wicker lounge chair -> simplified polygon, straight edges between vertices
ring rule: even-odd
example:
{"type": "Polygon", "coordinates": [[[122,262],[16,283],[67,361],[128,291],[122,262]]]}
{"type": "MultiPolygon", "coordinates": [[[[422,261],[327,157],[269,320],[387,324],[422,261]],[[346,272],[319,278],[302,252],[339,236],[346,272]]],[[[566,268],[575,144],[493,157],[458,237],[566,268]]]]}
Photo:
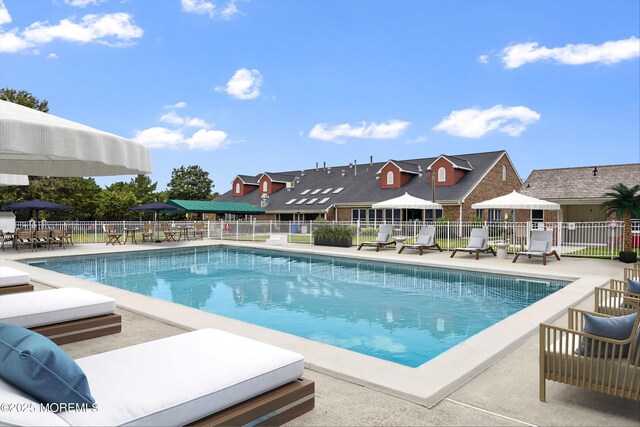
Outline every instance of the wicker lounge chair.
{"type": "MultiPolygon", "coordinates": [[[[92,395],[99,404],[99,410],[39,411],[32,413],[25,411],[0,411],[0,425],[19,425],[24,426],[47,425],[82,426],[93,425],[207,425],[281,425],[313,409],[315,401],[314,382],[300,378],[304,369],[304,358],[299,354],[236,335],[213,329],[202,329],[82,358],[75,360],[87,377],[92,395]]],[[[36,401],[0,378],[0,402],[9,402],[20,407],[40,407],[36,401]]]]}
{"type": "Polygon", "coordinates": [[[363,242],[358,246],[357,250],[361,250],[362,246],[370,246],[375,247],[377,252],[383,247],[391,245],[396,246],[396,241],[391,239],[393,232],[392,225],[382,225],[379,230],[378,236],[375,241],[369,242],[363,242]]]}
{"type": "Polygon", "coordinates": [[[552,247],[553,232],[550,230],[533,230],[531,233],[531,238],[528,250],[523,252],[517,252],[512,262],[515,263],[520,255],[527,255],[529,259],[533,256],[540,256],[543,260],[543,265],[546,265],[548,256],[555,256],[559,262],[560,257],[552,247]]]}
{"type": "Polygon", "coordinates": [[[0,296],[0,322],[20,326],[31,329],[47,337],[58,344],[63,344],[106,335],[121,332],[121,316],[115,313],[115,300],[93,292],[75,288],[62,288],[57,289],[0,296]]]}
{"type": "MultiPolygon", "coordinates": [[[[549,380],[634,400],[640,400],[640,352],[638,348],[640,314],[638,310],[640,306],[634,306],[635,320],[629,338],[618,340],[590,334],[584,332],[584,321],[586,311],[569,308],[568,328],[546,324],[540,324],[540,401],[546,401],[546,381],[549,380]]],[[[589,313],[599,317],[613,317],[600,313],[589,313]]]]}
{"type": "Polygon", "coordinates": [[[416,238],[415,243],[411,244],[403,244],[397,253],[402,253],[405,248],[419,250],[419,254],[423,256],[423,251],[426,249],[436,249],[442,252],[441,248],[435,240],[435,234],[436,230],[435,226],[422,226],[416,238]]]}
{"type": "Polygon", "coordinates": [[[453,258],[459,250],[460,251],[468,252],[471,254],[475,252],[475,257],[478,261],[480,253],[491,253],[496,257],[496,253],[492,247],[488,245],[488,229],[478,228],[472,229],[467,247],[461,248],[455,248],[449,258],[453,258]]]}
{"type": "Polygon", "coordinates": [[[31,291],[33,291],[34,287],[30,282],[30,274],[10,267],[0,266],[0,295],[31,291]]]}

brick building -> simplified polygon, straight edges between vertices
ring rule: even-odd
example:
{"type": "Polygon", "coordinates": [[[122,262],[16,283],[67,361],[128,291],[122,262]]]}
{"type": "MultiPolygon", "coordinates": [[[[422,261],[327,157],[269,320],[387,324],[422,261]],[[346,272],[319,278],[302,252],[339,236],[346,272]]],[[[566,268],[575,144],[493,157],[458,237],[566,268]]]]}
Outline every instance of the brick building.
{"type": "Polygon", "coordinates": [[[488,220],[500,218],[500,212],[477,212],[471,208],[471,204],[506,194],[521,188],[522,182],[506,151],[452,155],[442,155],[435,157],[404,160],[391,160],[339,166],[316,165],[313,169],[278,172],[266,172],[256,175],[239,175],[233,180],[231,190],[218,197],[217,201],[247,202],[267,212],[255,218],[278,220],[311,220],[322,218],[329,220],[349,221],[356,220],[366,221],[431,220],[433,211],[388,209],[384,210],[371,209],[372,204],[407,194],[429,200],[434,199],[443,206],[443,211],[435,211],[436,217],[446,216],[453,220],[470,221],[476,214],[488,220]]]}

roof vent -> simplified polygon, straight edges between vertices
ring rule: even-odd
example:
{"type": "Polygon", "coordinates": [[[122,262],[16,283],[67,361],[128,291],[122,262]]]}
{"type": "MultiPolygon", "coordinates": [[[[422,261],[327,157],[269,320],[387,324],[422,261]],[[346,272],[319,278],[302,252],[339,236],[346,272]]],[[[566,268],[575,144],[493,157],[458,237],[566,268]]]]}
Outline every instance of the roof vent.
{"type": "Polygon", "coordinates": [[[345,169],[341,170],[341,175],[343,178],[346,174],[346,171],[344,170],[345,169]]]}
{"type": "Polygon", "coordinates": [[[319,166],[317,161],[316,164],[316,171],[319,171],[319,166]]]}
{"type": "Polygon", "coordinates": [[[370,156],[370,166],[373,166],[373,156],[370,156]]]}
{"type": "Polygon", "coordinates": [[[327,174],[330,174],[331,173],[331,169],[329,166],[327,169],[327,174]]]}

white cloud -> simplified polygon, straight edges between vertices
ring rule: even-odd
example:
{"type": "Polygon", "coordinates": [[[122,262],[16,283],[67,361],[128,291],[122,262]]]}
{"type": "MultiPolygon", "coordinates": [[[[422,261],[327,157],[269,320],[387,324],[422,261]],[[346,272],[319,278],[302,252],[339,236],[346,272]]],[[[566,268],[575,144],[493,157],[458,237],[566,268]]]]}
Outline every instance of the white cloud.
{"type": "Polygon", "coordinates": [[[181,0],[181,3],[183,11],[196,14],[207,15],[211,18],[220,17],[225,20],[230,20],[232,17],[240,12],[236,5],[236,0],[231,0],[220,10],[213,1],[201,0],[181,0]]]}
{"type": "Polygon", "coordinates": [[[134,23],[132,17],[126,13],[113,13],[111,14],[88,14],[81,18],[79,22],[74,22],[73,18],[61,20],[58,24],[51,25],[47,22],[35,22],[19,33],[17,28],[7,32],[0,32],[0,52],[7,52],[12,53],[50,43],[57,40],[80,43],[97,43],[109,46],[123,47],[133,44],[135,39],[142,37],[144,31],[134,23]]]}
{"type": "Polygon", "coordinates": [[[493,131],[499,131],[513,137],[519,136],[528,126],[536,122],[541,118],[540,114],[524,106],[510,107],[505,107],[501,105],[497,105],[491,108],[483,110],[475,108],[453,111],[432,129],[436,131],[443,131],[451,135],[468,138],[479,138],[493,131]]]}
{"type": "Polygon", "coordinates": [[[58,55],[54,53],[49,53],[47,57],[47,59],[58,59],[58,55]]]}
{"type": "Polygon", "coordinates": [[[405,141],[409,144],[413,144],[420,143],[428,141],[428,136],[426,135],[422,135],[412,139],[405,141]]]}
{"type": "Polygon", "coordinates": [[[409,122],[397,120],[390,120],[383,123],[374,123],[368,124],[364,122],[359,126],[354,126],[346,123],[335,126],[329,126],[325,123],[317,123],[309,133],[309,137],[312,138],[327,141],[335,141],[342,137],[369,139],[394,139],[400,136],[407,128],[410,124],[409,122]]]}
{"type": "Polygon", "coordinates": [[[160,117],[160,121],[162,122],[179,126],[191,127],[195,127],[200,128],[207,129],[211,126],[206,121],[200,118],[184,117],[179,115],[174,111],[165,114],[160,117]]]}
{"type": "Polygon", "coordinates": [[[180,101],[175,104],[171,105],[165,105],[164,108],[167,109],[178,109],[183,108],[187,106],[187,103],[183,101],[180,101]]]}
{"type": "Polygon", "coordinates": [[[216,87],[215,90],[219,92],[223,92],[238,99],[245,100],[249,100],[257,98],[260,94],[260,90],[263,80],[261,73],[255,69],[251,70],[244,68],[242,68],[237,70],[224,87],[216,87]]]}
{"type": "Polygon", "coordinates": [[[193,134],[192,137],[186,140],[186,144],[192,149],[198,149],[213,150],[220,148],[228,143],[228,136],[225,132],[218,130],[212,130],[200,129],[193,134]]]}
{"type": "Polygon", "coordinates": [[[65,3],[75,7],[78,7],[83,8],[89,5],[93,5],[96,6],[106,1],[107,0],[65,0],[65,3]]]}
{"type": "Polygon", "coordinates": [[[184,141],[184,136],[180,130],[176,130],[160,127],[153,127],[141,131],[137,131],[133,140],[150,148],[156,148],[175,147],[184,141]]]}
{"type": "Polygon", "coordinates": [[[593,63],[600,63],[609,65],[636,58],[640,56],[640,40],[633,36],[627,39],[615,41],[608,41],[600,45],[586,44],[569,44],[565,46],[554,48],[540,47],[538,43],[534,42],[512,45],[505,48],[501,51],[502,59],[507,69],[514,69],[526,64],[544,60],[553,61],[561,64],[578,65],[593,63]]]}
{"type": "Polygon", "coordinates": [[[478,57],[478,62],[482,64],[487,64],[489,61],[489,55],[483,54],[478,57]]]}
{"type": "Polygon", "coordinates": [[[6,7],[3,0],[0,0],[0,26],[6,24],[11,23],[12,19],[7,8],[6,7]]]}

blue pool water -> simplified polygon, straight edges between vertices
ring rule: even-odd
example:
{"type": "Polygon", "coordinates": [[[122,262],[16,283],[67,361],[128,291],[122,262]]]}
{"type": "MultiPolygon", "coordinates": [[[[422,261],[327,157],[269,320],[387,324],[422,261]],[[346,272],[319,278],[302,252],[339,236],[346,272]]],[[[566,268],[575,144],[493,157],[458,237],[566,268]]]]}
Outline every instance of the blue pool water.
{"type": "Polygon", "coordinates": [[[200,309],[209,312],[259,325],[413,367],[420,365],[475,334],[563,287],[567,282],[454,270],[305,255],[291,255],[281,252],[213,246],[193,248],[33,260],[27,262],[39,267],[200,309]]]}

